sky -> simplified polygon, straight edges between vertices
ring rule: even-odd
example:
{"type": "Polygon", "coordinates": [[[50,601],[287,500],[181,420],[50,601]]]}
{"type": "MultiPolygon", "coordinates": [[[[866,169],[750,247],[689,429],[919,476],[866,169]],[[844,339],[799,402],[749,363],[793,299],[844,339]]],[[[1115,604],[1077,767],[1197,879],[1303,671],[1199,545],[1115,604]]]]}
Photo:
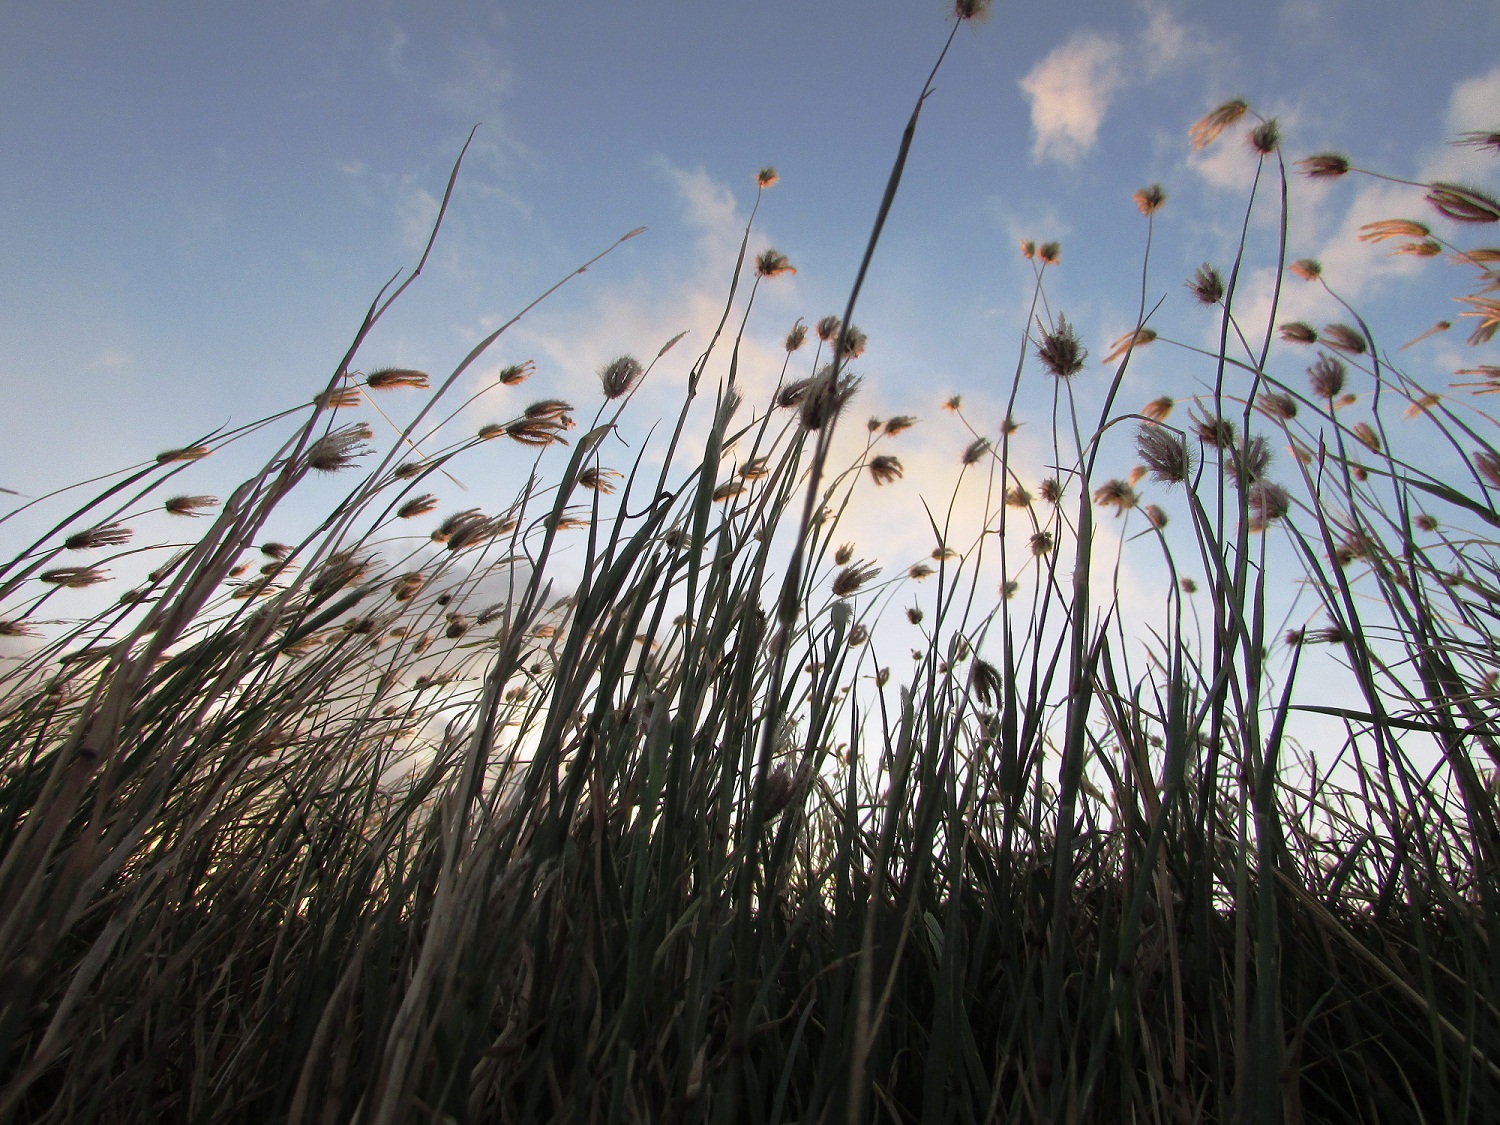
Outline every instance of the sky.
{"type": "MultiPolygon", "coordinates": [[[[361,371],[394,364],[446,375],[478,339],[630,229],[648,227],[507,332],[462,386],[470,392],[503,365],[535,359],[537,372],[520,390],[481,397],[459,424],[504,420],[534,398],[560,396],[592,414],[599,366],[622,352],[648,357],[681,330],[690,334],[660,366],[635,409],[648,419],[677,405],[687,369],[713,330],[761,167],[775,165],[781,180],[763,196],[751,248],[777,247],[799,271],[763,285],[748,331],[742,378],[751,395],[770,393],[791,324],[841,311],[914,98],[951,28],[946,4],[922,0],[525,4],[280,2],[216,5],[159,2],[0,5],[0,388],[0,486],[30,496],[308,400],[328,382],[375,293],[418,258],[453,161],[477,124],[432,261],[354,360],[361,371]]],[[[1396,177],[1461,179],[1496,188],[1498,161],[1446,143],[1459,131],[1500,125],[1500,7],[1491,4],[1289,0],[1261,5],[1149,3],[997,4],[987,22],[961,28],[922,115],[906,173],[854,321],[870,336],[855,417],[913,414],[923,422],[899,441],[908,475],[850,528],[900,567],[921,556],[926,529],[917,497],[947,495],[969,434],[942,402],[958,394],[973,425],[994,434],[1026,330],[1034,267],[1017,251],[1021,239],[1059,240],[1062,260],[1048,275],[1049,308],[1066,312],[1093,354],[1079,394],[1102,394],[1108,343],[1136,323],[1147,224],[1130,199],[1135,188],[1160,182],[1168,198],[1156,219],[1147,296],[1177,339],[1205,345],[1213,328],[1181,284],[1204,261],[1229,264],[1256,164],[1238,131],[1195,153],[1186,131],[1205,111],[1235,95],[1279,121],[1288,160],[1332,148],[1396,177]]],[[[1331,284],[1369,313],[1393,347],[1453,313],[1463,280],[1447,265],[1391,256],[1354,238],[1361,222],[1423,211],[1414,189],[1364,179],[1315,184],[1293,177],[1288,256],[1320,258],[1331,284]]],[[[1139,354],[1121,393],[1127,409],[1202,381],[1202,362],[1161,345],[1139,354]]],[[[1048,459],[1044,380],[1034,372],[1021,395],[1019,461],[1040,476],[1048,459]]],[[[1278,233],[1274,206],[1254,217],[1243,307],[1268,309],[1276,271],[1264,263],[1278,233]]],[[[1473,357],[1457,330],[1408,354],[1413,373],[1440,386],[1473,357]]],[[[466,461],[455,508],[513,493],[517,463],[466,461]]],[[[247,463],[227,457],[193,467],[192,490],[223,493],[247,463]]],[[[1289,286],[1280,317],[1333,318],[1330,300],[1289,286]]]]}

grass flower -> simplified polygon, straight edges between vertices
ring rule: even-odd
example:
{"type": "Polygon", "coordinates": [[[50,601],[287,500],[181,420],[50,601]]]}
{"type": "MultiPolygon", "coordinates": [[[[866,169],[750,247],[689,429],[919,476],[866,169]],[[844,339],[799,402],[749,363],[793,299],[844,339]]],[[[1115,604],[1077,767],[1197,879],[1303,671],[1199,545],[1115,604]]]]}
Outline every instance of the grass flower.
{"type": "Polygon", "coordinates": [[[970,466],[978,462],[989,452],[991,445],[987,438],[980,437],[975,439],[968,444],[963,452],[961,459],[964,466],[970,466]]]}
{"type": "Polygon", "coordinates": [[[788,274],[796,274],[797,270],[791,264],[787,256],[773,249],[767,249],[757,256],[755,267],[757,275],[764,278],[772,278],[788,274]]]}
{"type": "Polygon", "coordinates": [[[1274,118],[1260,123],[1250,130],[1246,138],[1248,143],[1254,152],[1261,156],[1268,156],[1274,153],[1280,145],[1280,132],[1278,123],[1274,118]]]}
{"type": "Polygon", "coordinates": [[[1298,405],[1295,399],[1289,394],[1277,392],[1263,392],[1257,399],[1257,408],[1267,416],[1280,421],[1288,421],[1296,417],[1298,405]]]}
{"type": "Polygon", "coordinates": [[[789,354],[795,352],[804,346],[808,331],[807,326],[799,319],[788,333],[784,341],[784,349],[789,354]]]}
{"type": "Polygon", "coordinates": [[[164,510],[171,515],[187,517],[198,517],[206,514],[205,510],[217,506],[219,502],[216,497],[205,495],[177,495],[166,500],[163,505],[164,510]]]}
{"type": "Polygon", "coordinates": [[[1205,262],[1198,269],[1191,280],[1185,284],[1198,302],[1205,305],[1215,305],[1222,299],[1225,289],[1223,279],[1217,270],[1205,262]]]}
{"type": "Polygon", "coordinates": [[[1029,550],[1034,557],[1041,557],[1051,552],[1054,546],[1054,537],[1050,531],[1042,530],[1033,534],[1028,541],[1029,550]]]}
{"type": "Polygon", "coordinates": [[[862,562],[843,567],[835,576],[831,586],[833,594],[840,598],[848,598],[860,590],[865,584],[879,573],[880,567],[874,564],[862,562]]]}
{"type": "Polygon", "coordinates": [[[1047,265],[1057,265],[1060,260],[1060,243],[1056,241],[1049,241],[1039,245],[1036,250],[1036,258],[1047,265]]]}
{"type": "Polygon", "coordinates": [[[1192,473],[1192,459],[1186,442],[1184,438],[1159,424],[1142,425],[1138,431],[1136,444],[1138,453],[1153,478],[1161,482],[1170,484],[1185,482],[1192,473]]]}
{"type": "Polygon", "coordinates": [[[199,445],[194,445],[185,447],[163,451],[156,456],[156,463],[161,464],[195,461],[210,455],[211,451],[207,446],[199,445]]]}
{"type": "Polygon", "coordinates": [[[399,507],[396,514],[400,519],[410,519],[424,515],[436,509],[439,503],[438,498],[431,494],[422,494],[408,500],[399,507]]]}
{"type": "Polygon", "coordinates": [[[534,372],[535,366],[533,361],[529,360],[519,364],[509,365],[501,369],[496,376],[498,382],[502,385],[513,386],[525,381],[534,372]]]}
{"type": "Polygon", "coordinates": [[[1318,154],[1297,161],[1296,165],[1304,175],[1310,178],[1335,178],[1343,175],[1350,171],[1351,165],[1349,159],[1341,154],[1331,152],[1318,154]]]}
{"type": "Polygon", "coordinates": [[[1195,123],[1188,133],[1193,148],[1200,150],[1209,146],[1222,134],[1225,129],[1242,118],[1249,109],[1248,104],[1242,99],[1236,98],[1225,102],[1195,123]]]}
{"type": "Polygon", "coordinates": [[[1030,493],[1022,486],[1018,484],[1008,489],[1005,494],[1005,504],[1009,507],[1019,509],[1025,509],[1030,507],[1033,499],[1030,493]]]}
{"type": "Polygon", "coordinates": [[[76,551],[123,544],[129,541],[133,535],[132,530],[117,523],[108,523],[77,532],[67,537],[63,544],[65,549],[76,551]]]}
{"type": "Polygon", "coordinates": [[[390,367],[379,369],[370,373],[365,379],[364,385],[371,390],[376,390],[400,388],[429,389],[429,375],[418,370],[390,367]]]}
{"type": "Polygon", "coordinates": [[[107,580],[107,572],[97,567],[89,566],[69,566],[44,571],[38,576],[40,581],[60,587],[69,588],[84,588],[107,580]]]}
{"type": "Polygon", "coordinates": [[[1296,321],[1282,323],[1279,327],[1279,335],[1282,340],[1289,343],[1309,345],[1317,342],[1318,334],[1312,327],[1304,322],[1296,321]]]}
{"type": "Polygon", "coordinates": [[[1166,198],[1165,192],[1160,184],[1153,184],[1136,190],[1132,198],[1138,209],[1144,215],[1150,216],[1162,207],[1166,198]]]}
{"type": "Polygon", "coordinates": [[[361,422],[332,431],[312,443],[305,453],[307,466],[319,472],[334,473],[353,465],[357,458],[367,455],[370,451],[366,444],[374,435],[369,425],[361,422]]]}
{"type": "Polygon", "coordinates": [[[1500,200],[1474,187],[1455,183],[1439,182],[1431,184],[1425,199],[1441,214],[1454,221],[1471,224],[1482,224],[1500,221],[1500,200]]]}
{"type": "Polygon", "coordinates": [[[896,436],[915,425],[919,421],[916,417],[905,415],[898,415],[886,420],[884,427],[885,436],[896,436]]]}
{"type": "Polygon", "coordinates": [[[1306,281],[1314,281],[1320,278],[1322,271],[1321,263],[1313,259],[1300,259],[1293,262],[1288,268],[1290,272],[1306,281]]]}
{"type": "Polygon", "coordinates": [[[1052,374],[1059,379],[1068,379],[1082,371],[1087,357],[1087,350],[1081,346],[1071,326],[1060,313],[1055,328],[1050,331],[1043,331],[1041,342],[1037,350],[1038,357],[1052,374]]]}
{"type": "Polygon", "coordinates": [[[1150,421],[1158,423],[1165,422],[1170,415],[1175,405],[1175,401],[1169,396],[1162,396],[1146,404],[1142,409],[1141,414],[1150,421]]]}
{"type": "Polygon", "coordinates": [[[757,173],[756,180],[758,188],[765,189],[772,187],[780,180],[776,169],[772,166],[766,166],[757,173]]]}
{"type": "MultiPolygon", "coordinates": [[[[618,399],[632,390],[643,373],[643,367],[635,357],[627,354],[619,356],[599,369],[598,375],[605,398],[611,400],[618,399]]],[[[544,403],[534,404],[527,409],[527,418],[551,421],[563,418],[571,407],[557,400],[550,400],[544,403]],[[547,408],[546,414],[539,411],[542,406],[547,408]]]]}
{"type": "Polygon", "coordinates": [[[877,486],[884,485],[901,478],[903,474],[903,468],[898,458],[888,455],[879,455],[869,460],[868,469],[871,477],[877,486]]]}
{"type": "Polygon", "coordinates": [[[1101,507],[1115,507],[1117,518],[1123,515],[1125,511],[1135,508],[1139,500],[1133,488],[1123,480],[1111,479],[1094,491],[1094,503],[1101,507]]]}
{"type": "Polygon", "coordinates": [[[1324,355],[1307,369],[1311,388],[1315,397],[1331,401],[1343,391],[1347,369],[1341,361],[1332,355],[1324,355]]]}
{"type": "Polygon", "coordinates": [[[1365,242],[1376,243],[1394,238],[1425,239],[1430,237],[1431,231],[1426,225],[1412,220],[1402,219],[1388,219],[1363,224],[1359,229],[1358,240],[1365,242]]]}
{"type": "Polygon", "coordinates": [[[1358,331],[1344,324],[1336,323],[1325,326],[1320,335],[1321,341],[1328,347],[1351,354],[1363,354],[1367,349],[1366,340],[1358,331]]]}
{"type": "Polygon", "coordinates": [[[1124,356],[1136,348],[1142,347],[1152,342],[1157,338],[1157,333],[1153,329],[1142,327],[1127,333],[1115,340],[1102,362],[1107,365],[1124,356]]]}

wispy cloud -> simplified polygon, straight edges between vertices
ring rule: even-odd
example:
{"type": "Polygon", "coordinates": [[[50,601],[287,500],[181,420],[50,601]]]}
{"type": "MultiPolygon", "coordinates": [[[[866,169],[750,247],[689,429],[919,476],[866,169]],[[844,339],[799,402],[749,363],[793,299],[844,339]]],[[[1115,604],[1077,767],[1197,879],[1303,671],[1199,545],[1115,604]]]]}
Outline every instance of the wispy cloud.
{"type": "Polygon", "coordinates": [[[1039,61],[1018,83],[1031,104],[1033,137],[1032,156],[1037,161],[1052,159],[1071,165],[1094,146],[1112,102],[1123,89],[1158,76],[1171,64],[1191,53],[1203,53],[1195,32],[1177,20],[1166,7],[1152,5],[1144,26],[1131,37],[1086,30],[1078,32],[1039,61]]]}

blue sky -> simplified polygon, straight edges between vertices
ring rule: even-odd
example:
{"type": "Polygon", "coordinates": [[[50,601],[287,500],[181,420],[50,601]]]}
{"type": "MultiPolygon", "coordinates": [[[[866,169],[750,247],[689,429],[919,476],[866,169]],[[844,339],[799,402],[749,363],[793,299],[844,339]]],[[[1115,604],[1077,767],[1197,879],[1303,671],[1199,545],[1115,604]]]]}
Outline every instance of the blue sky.
{"type": "MultiPolygon", "coordinates": [[[[326,382],[374,293],[397,269],[414,264],[451,162],[472,125],[481,123],[433,263],[355,361],[363,370],[396,363],[445,374],[480,336],[623,232],[650,227],[505,337],[474,375],[535,358],[538,374],[509,402],[481,400],[465,423],[505,418],[530,399],[558,394],[591,413],[595,368],[621,351],[648,356],[677,331],[691,329],[640,406],[648,415],[678,401],[682,378],[715,315],[760,166],[775,164],[783,179],[765,198],[755,244],[785,251],[800,272],[766,287],[751,325],[750,386],[768,391],[786,328],[841,309],[911,102],[949,29],[940,2],[350,5],[350,3],[5,5],[0,14],[0,384],[0,485],[32,494],[309,398],[326,382]]],[[[1032,266],[1016,252],[1019,238],[1061,239],[1063,261],[1050,280],[1052,308],[1066,310],[1098,360],[1135,318],[1145,226],[1130,193],[1151,181],[1165,185],[1149,289],[1177,337],[1202,342],[1210,326],[1180,285],[1199,263],[1230,258],[1254,164],[1238,133],[1195,155],[1186,130],[1206,109],[1235,94],[1281,120],[1288,159],[1334,147],[1382,171],[1494,183],[1494,160],[1444,144],[1455,130],[1500,124],[1500,7],[1476,3],[1000,4],[984,25],[962,29],[924,114],[907,175],[856,320],[871,338],[858,417],[910,413],[925,419],[898,450],[908,466],[905,497],[946,490],[967,436],[939,404],[961,393],[976,424],[993,433],[1025,324],[1032,266]]],[[[1446,266],[1392,258],[1353,239],[1358,223],[1420,210],[1409,188],[1294,181],[1290,257],[1320,256],[1333,283],[1365,304],[1393,347],[1453,311],[1463,281],[1446,266]]],[[[1201,377],[1186,359],[1161,348],[1141,353],[1124,391],[1130,407],[1201,377]]],[[[1410,354],[1414,373],[1440,384],[1473,356],[1453,338],[1410,354]]],[[[461,507],[510,492],[513,470],[496,459],[467,470],[461,507]]],[[[1023,455],[1041,471],[1047,439],[1035,427],[1049,388],[1027,385],[1023,455]]],[[[919,550],[922,518],[863,528],[895,554],[919,550]]],[[[238,464],[231,457],[194,466],[196,492],[228,488],[238,464]]],[[[1331,316],[1308,290],[1289,290],[1287,315],[1331,316]]],[[[1246,298],[1265,301],[1274,273],[1250,276],[1246,298]]],[[[1270,215],[1253,224],[1258,252],[1276,235],[1270,215]]]]}

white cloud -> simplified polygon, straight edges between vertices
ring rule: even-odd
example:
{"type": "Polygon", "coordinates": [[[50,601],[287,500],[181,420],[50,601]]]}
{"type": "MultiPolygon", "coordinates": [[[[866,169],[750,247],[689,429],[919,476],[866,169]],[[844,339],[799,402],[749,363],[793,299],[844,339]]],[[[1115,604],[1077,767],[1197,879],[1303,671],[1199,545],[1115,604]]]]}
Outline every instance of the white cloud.
{"type": "Polygon", "coordinates": [[[1040,61],[1019,83],[1031,103],[1031,115],[1034,132],[1033,158],[1039,161],[1050,157],[1071,165],[1094,145],[1110,101],[1125,80],[1121,64],[1123,46],[1117,41],[1095,33],[1080,32],[1040,61]]]}
{"type": "Polygon", "coordinates": [[[1185,56],[1210,54],[1209,46],[1192,30],[1179,22],[1165,6],[1149,5],[1147,23],[1133,37],[1114,36],[1092,31],[1079,31],[1040,61],[1018,83],[1030,102],[1034,137],[1032,155],[1038,161],[1050,158],[1072,165],[1094,145],[1113,98],[1123,89],[1155,77],[1185,56]]]}

